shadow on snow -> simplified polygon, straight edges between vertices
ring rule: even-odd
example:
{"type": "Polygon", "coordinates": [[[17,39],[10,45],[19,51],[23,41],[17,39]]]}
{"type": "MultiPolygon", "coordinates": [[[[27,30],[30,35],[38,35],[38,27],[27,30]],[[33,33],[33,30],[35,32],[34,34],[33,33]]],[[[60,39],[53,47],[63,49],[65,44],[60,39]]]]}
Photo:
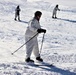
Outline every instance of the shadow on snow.
{"type": "Polygon", "coordinates": [[[21,20],[18,22],[27,23],[28,23],[28,22],[21,20]]]}
{"type": "Polygon", "coordinates": [[[54,66],[49,67],[51,66],[47,66],[45,67],[39,66],[39,68],[44,69],[44,70],[53,72],[60,73],[62,75],[76,75],[76,73],[72,72],[71,72],[68,70],[64,70],[53,65],[54,66]]]}
{"type": "Polygon", "coordinates": [[[74,23],[76,23],[76,20],[71,20],[67,19],[57,18],[57,19],[66,21],[74,23]]]}
{"type": "MultiPolygon", "coordinates": [[[[26,66],[25,68],[29,69],[30,67],[29,66],[35,67],[36,68],[40,68],[46,71],[48,71],[58,73],[62,75],[76,75],[76,73],[72,72],[71,72],[68,70],[66,70],[59,68],[52,64],[52,65],[48,63],[49,64],[44,63],[46,64],[42,66],[41,64],[41,66],[31,65],[26,66]]],[[[27,64],[22,62],[21,63],[17,63],[15,64],[20,64],[25,65],[27,64]]]]}

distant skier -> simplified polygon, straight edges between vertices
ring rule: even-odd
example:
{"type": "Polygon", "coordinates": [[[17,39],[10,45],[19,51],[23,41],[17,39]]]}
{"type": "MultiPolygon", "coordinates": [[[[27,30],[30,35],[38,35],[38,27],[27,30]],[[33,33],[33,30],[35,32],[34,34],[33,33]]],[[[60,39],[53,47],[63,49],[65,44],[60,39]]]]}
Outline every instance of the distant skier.
{"type": "Polygon", "coordinates": [[[19,21],[20,21],[20,13],[21,9],[20,9],[19,5],[18,5],[15,10],[15,19],[13,20],[17,20],[17,16],[19,21]]]}
{"type": "MultiPolygon", "coordinates": [[[[27,41],[31,38],[38,33],[46,33],[46,30],[41,28],[39,21],[42,14],[42,12],[38,11],[36,11],[34,15],[34,17],[31,21],[30,19],[28,26],[26,30],[25,37],[26,42],[27,41]]],[[[39,52],[38,41],[37,39],[38,35],[36,36],[32,39],[26,44],[26,57],[25,61],[28,62],[34,62],[34,60],[30,59],[30,57],[32,53],[33,52],[36,58],[36,60],[41,61],[42,63],[43,60],[40,56],[39,52]]]]}
{"type": "Polygon", "coordinates": [[[52,18],[57,18],[56,13],[57,15],[57,10],[61,11],[60,10],[58,7],[58,5],[56,5],[53,11],[52,18]]]}

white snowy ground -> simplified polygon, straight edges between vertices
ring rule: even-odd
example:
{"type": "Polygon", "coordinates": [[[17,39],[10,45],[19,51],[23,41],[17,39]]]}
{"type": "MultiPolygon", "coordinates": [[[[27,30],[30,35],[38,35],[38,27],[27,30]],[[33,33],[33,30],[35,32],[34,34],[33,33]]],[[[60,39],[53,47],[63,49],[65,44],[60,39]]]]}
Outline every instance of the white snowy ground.
{"type": "MultiPolygon", "coordinates": [[[[19,0],[0,0],[0,75],[76,75],[76,4],[76,0],[65,0],[67,1],[59,0],[39,0],[19,0]],[[40,21],[42,28],[44,28],[48,31],[47,32],[45,36],[45,40],[43,44],[43,48],[41,53],[41,57],[45,60],[43,61],[46,62],[50,64],[52,63],[55,65],[52,67],[48,67],[44,66],[36,67],[26,65],[24,59],[25,61],[25,47],[23,47],[17,52],[13,55],[10,54],[13,52],[23,44],[25,43],[25,32],[26,28],[28,25],[28,21],[32,18],[34,13],[37,9],[38,10],[42,11],[43,14],[40,21]],[[17,5],[20,5],[21,11],[21,22],[15,21],[14,20],[14,11],[17,5]],[[59,4],[59,7],[61,11],[58,11],[57,17],[59,18],[57,19],[53,19],[51,18],[53,9],[55,7],[56,3],[59,4]]],[[[40,34],[38,38],[39,42],[39,47],[40,47],[43,34],[40,34]]],[[[32,58],[35,59],[35,58],[32,54],[32,58]]]]}

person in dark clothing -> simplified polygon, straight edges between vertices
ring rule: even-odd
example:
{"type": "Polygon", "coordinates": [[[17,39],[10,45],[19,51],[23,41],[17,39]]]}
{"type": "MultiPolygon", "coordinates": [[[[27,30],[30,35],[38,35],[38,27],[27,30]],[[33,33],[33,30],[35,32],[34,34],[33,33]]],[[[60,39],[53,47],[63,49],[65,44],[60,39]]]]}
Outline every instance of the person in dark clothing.
{"type": "Polygon", "coordinates": [[[19,21],[20,21],[20,13],[21,9],[20,9],[19,5],[18,5],[15,10],[15,19],[13,20],[17,20],[17,16],[19,21]]]}

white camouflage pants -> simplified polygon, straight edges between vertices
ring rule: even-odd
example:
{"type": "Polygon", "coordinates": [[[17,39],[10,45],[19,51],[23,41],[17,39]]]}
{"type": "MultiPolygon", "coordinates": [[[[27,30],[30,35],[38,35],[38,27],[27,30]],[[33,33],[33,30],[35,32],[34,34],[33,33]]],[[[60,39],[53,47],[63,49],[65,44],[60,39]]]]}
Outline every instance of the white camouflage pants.
{"type": "MultiPolygon", "coordinates": [[[[26,45],[26,59],[31,56],[32,52],[34,53],[35,57],[39,57],[39,49],[38,44],[37,37],[35,37],[29,41],[26,45]]],[[[28,37],[26,36],[25,38],[26,42],[32,37],[28,37]]]]}

